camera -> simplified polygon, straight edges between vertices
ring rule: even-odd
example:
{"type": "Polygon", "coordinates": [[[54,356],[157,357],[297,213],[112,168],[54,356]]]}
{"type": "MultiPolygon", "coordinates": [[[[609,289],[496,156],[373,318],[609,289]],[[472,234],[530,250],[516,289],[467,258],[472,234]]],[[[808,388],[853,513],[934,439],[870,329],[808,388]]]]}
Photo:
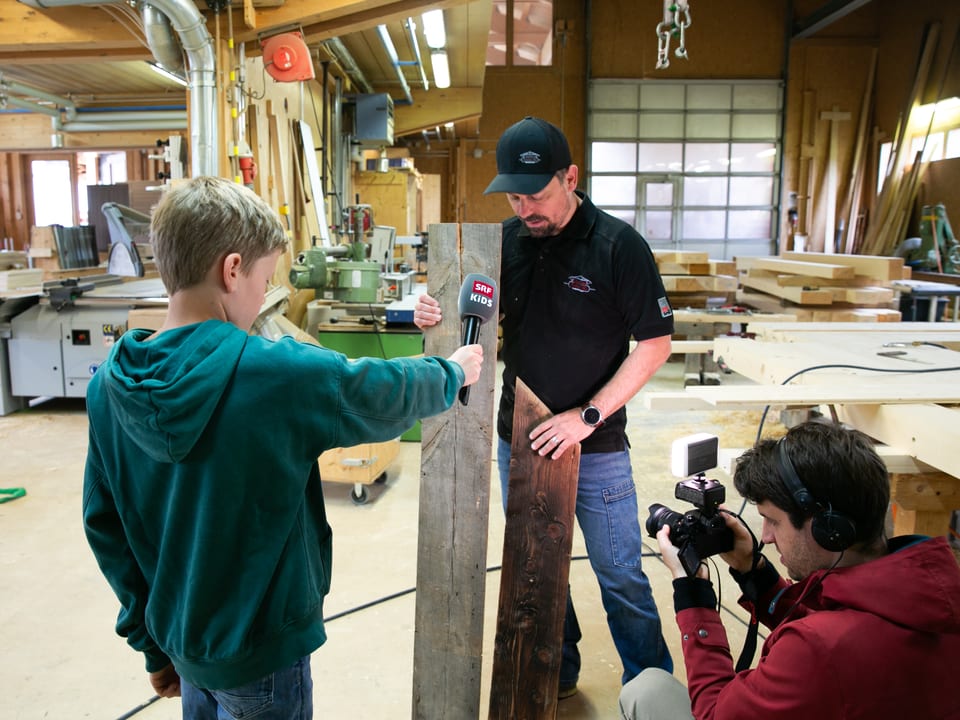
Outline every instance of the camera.
{"type": "Polygon", "coordinates": [[[664,525],[670,525],[670,539],[678,549],[680,562],[688,576],[694,576],[702,560],[710,556],[731,550],[734,542],[733,534],[718,511],[719,505],[725,501],[725,487],[718,481],[706,478],[705,472],[716,467],[719,441],[717,436],[700,433],[675,440],[672,446],[672,471],[675,476],[686,478],[675,485],[675,498],[694,504],[695,509],[682,514],[657,503],[650,505],[646,528],[649,537],[654,537],[664,525]]]}

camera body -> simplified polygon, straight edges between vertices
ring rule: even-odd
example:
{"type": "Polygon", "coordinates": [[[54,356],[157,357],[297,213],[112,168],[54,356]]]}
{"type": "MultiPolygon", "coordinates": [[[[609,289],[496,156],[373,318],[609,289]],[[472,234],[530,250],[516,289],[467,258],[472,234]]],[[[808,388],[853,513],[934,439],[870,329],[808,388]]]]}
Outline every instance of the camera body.
{"type": "Polygon", "coordinates": [[[702,433],[674,440],[672,451],[672,468],[675,476],[692,475],[676,484],[675,497],[695,505],[695,509],[681,514],[661,504],[654,504],[649,507],[650,514],[646,522],[646,529],[649,536],[653,538],[664,525],[670,525],[670,539],[678,549],[680,562],[688,576],[694,576],[702,560],[710,556],[731,550],[734,542],[733,534],[718,511],[719,505],[725,501],[725,487],[718,481],[706,478],[705,473],[717,465],[718,437],[702,433]]]}

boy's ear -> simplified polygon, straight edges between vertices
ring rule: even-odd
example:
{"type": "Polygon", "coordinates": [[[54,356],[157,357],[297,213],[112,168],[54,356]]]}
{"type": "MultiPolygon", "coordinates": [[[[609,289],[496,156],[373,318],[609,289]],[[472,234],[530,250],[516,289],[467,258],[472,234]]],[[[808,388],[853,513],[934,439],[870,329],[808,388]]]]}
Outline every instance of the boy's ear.
{"type": "Polygon", "coordinates": [[[234,252],[225,256],[222,265],[222,278],[225,289],[228,293],[235,292],[239,279],[242,259],[240,254],[234,252]]]}

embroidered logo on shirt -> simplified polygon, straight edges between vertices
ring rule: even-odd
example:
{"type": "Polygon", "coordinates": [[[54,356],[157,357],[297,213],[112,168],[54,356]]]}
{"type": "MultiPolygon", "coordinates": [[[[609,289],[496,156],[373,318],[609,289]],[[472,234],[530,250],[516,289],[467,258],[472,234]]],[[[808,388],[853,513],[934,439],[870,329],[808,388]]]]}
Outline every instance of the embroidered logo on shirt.
{"type": "Polygon", "coordinates": [[[592,285],[592,281],[583,276],[580,275],[576,276],[570,276],[564,284],[572,290],[582,293],[589,293],[597,290],[592,285]]]}
{"type": "Polygon", "coordinates": [[[519,163],[526,164],[530,165],[539,163],[541,160],[541,156],[537,153],[533,151],[527,151],[519,155],[519,163]]]}
{"type": "Polygon", "coordinates": [[[658,297],[658,303],[662,317],[666,318],[672,315],[672,309],[666,297],[658,297]]]}

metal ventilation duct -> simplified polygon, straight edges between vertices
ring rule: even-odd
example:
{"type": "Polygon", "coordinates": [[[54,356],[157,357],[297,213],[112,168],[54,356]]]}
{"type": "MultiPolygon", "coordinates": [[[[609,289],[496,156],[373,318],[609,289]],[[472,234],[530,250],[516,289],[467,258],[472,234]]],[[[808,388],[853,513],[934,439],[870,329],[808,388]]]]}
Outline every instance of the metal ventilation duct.
{"type": "MultiPolygon", "coordinates": [[[[216,118],[216,99],[215,56],[212,39],[196,6],[191,0],[151,0],[148,4],[164,15],[177,35],[188,60],[189,99],[192,176],[209,175],[219,175],[218,156],[219,139],[216,118]]],[[[44,9],[67,6],[89,6],[93,7],[121,3],[92,0],[18,0],[31,7],[44,9]]],[[[164,58],[157,57],[157,61],[164,65],[164,58]]],[[[158,44],[163,45],[165,41],[159,40],[158,44]]]]}

